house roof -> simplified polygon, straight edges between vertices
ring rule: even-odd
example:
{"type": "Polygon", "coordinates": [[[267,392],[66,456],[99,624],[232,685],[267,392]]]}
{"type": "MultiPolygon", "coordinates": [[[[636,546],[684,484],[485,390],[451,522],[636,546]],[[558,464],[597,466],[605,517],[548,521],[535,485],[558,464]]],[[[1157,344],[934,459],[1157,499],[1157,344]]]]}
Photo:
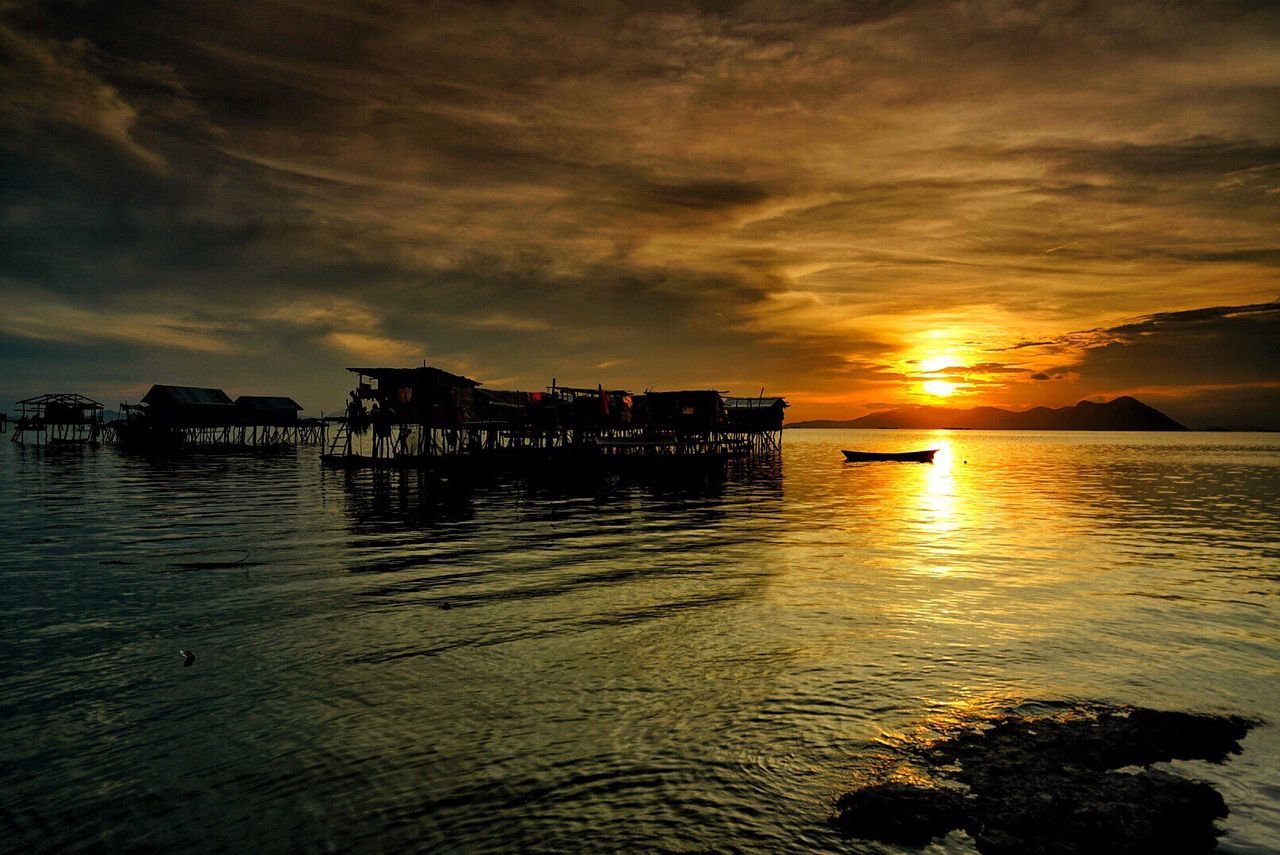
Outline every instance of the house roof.
{"type": "Polygon", "coordinates": [[[707,396],[714,395],[722,398],[724,394],[716,390],[704,389],[700,390],[682,390],[660,391],[652,391],[645,393],[646,396],[655,397],[694,396],[707,396]]]}
{"type": "Polygon", "coordinates": [[[21,404],[58,404],[86,409],[104,409],[102,404],[82,395],[71,393],[51,393],[29,398],[15,403],[21,404]]]}
{"type": "Polygon", "coordinates": [[[222,389],[178,386],[155,384],[142,399],[142,403],[178,406],[185,405],[230,405],[234,403],[222,389]]]}
{"type": "Polygon", "coordinates": [[[562,393],[578,395],[598,395],[602,392],[609,395],[623,395],[630,394],[629,390],[621,389],[603,389],[599,387],[579,387],[557,386],[553,390],[558,393],[562,393]]]}
{"type": "Polygon", "coordinates": [[[260,410],[283,411],[300,411],[304,408],[291,398],[283,396],[256,396],[242,395],[237,398],[235,402],[237,406],[242,406],[260,410]]]}
{"type": "Polygon", "coordinates": [[[723,400],[727,409],[767,409],[780,406],[785,408],[787,405],[784,398],[779,397],[727,397],[723,400]]]}
{"type": "Polygon", "coordinates": [[[384,379],[395,379],[402,380],[407,377],[411,379],[414,375],[427,376],[437,375],[451,382],[480,386],[480,382],[430,366],[419,366],[415,367],[348,367],[348,371],[380,380],[384,379]]]}

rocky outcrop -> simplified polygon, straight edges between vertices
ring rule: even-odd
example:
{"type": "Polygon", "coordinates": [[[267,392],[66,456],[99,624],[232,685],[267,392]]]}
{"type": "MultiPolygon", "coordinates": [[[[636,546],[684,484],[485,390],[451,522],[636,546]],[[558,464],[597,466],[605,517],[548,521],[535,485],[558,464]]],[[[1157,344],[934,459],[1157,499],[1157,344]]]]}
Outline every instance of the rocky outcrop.
{"type": "Polygon", "coordinates": [[[1152,763],[1177,759],[1197,759],[1220,762],[1240,750],[1239,742],[1256,722],[1233,716],[1202,715],[1137,708],[1089,706],[1047,715],[1007,714],[929,744],[905,749],[904,761],[927,769],[932,783],[875,781],[839,797],[832,823],[848,836],[919,846],[954,829],[965,829],[984,855],[1095,853],[1168,853],[1174,855],[1212,852],[1219,834],[1214,821],[1229,813],[1223,798],[1208,784],[1149,768],[1152,763]]]}

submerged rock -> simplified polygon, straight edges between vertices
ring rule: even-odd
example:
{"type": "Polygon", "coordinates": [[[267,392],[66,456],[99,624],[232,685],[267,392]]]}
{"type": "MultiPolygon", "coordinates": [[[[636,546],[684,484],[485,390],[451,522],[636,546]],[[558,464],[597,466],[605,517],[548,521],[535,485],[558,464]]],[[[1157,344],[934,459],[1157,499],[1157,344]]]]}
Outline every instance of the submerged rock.
{"type": "Polygon", "coordinates": [[[933,837],[940,837],[965,823],[967,814],[963,807],[964,795],[958,791],[937,787],[925,787],[901,783],[885,782],[868,786],[843,795],[836,803],[840,823],[852,829],[857,829],[859,836],[890,842],[916,846],[926,846],[933,837]]]}
{"type": "Polygon", "coordinates": [[[875,781],[839,798],[833,824],[849,836],[920,846],[955,829],[965,829],[984,855],[1027,853],[1208,853],[1217,846],[1215,820],[1229,813],[1223,798],[1209,785],[1148,768],[1115,771],[1175,759],[1200,759],[1218,762],[1240,751],[1239,742],[1256,722],[1233,716],[1198,715],[1138,708],[1077,707],[1054,715],[1034,716],[1012,713],[985,720],[980,729],[970,729],[907,752],[936,779],[931,785],[875,781]]]}

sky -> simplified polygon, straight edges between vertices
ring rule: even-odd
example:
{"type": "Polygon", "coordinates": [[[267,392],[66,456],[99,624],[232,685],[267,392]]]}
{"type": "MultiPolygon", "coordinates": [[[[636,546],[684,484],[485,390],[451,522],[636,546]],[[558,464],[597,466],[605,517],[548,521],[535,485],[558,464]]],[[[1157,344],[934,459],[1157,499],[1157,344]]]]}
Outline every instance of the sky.
{"type": "Polygon", "coordinates": [[[1248,423],[1280,427],[1280,10],[1276,2],[861,2],[543,3],[184,0],[180,2],[0,2],[0,402],[48,391],[80,391],[114,407],[158,382],[293,396],[310,412],[338,409],[350,384],[346,366],[432,364],[498,388],[538,389],[551,384],[785,394],[791,419],[856,417],[882,407],[916,403],[1021,408],[1132,394],[1192,426],[1248,423]]]}

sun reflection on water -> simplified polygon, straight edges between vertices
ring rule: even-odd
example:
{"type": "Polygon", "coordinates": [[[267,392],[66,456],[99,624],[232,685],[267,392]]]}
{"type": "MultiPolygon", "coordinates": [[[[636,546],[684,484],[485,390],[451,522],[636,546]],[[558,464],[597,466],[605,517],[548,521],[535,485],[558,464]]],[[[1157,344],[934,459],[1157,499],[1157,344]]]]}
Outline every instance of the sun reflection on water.
{"type": "Polygon", "coordinates": [[[925,465],[917,500],[921,512],[920,517],[922,530],[932,541],[929,551],[931,560],[924,563],[922,569],[933,574],[945,575],[951,572],[949,562],[945,559],[954,552],[950,539],[962,523],[960,503],[958,497],[953,470],[954,456],[949,442],[944,438],[930,444],[937,448],[932,465],[925,465]]]}

